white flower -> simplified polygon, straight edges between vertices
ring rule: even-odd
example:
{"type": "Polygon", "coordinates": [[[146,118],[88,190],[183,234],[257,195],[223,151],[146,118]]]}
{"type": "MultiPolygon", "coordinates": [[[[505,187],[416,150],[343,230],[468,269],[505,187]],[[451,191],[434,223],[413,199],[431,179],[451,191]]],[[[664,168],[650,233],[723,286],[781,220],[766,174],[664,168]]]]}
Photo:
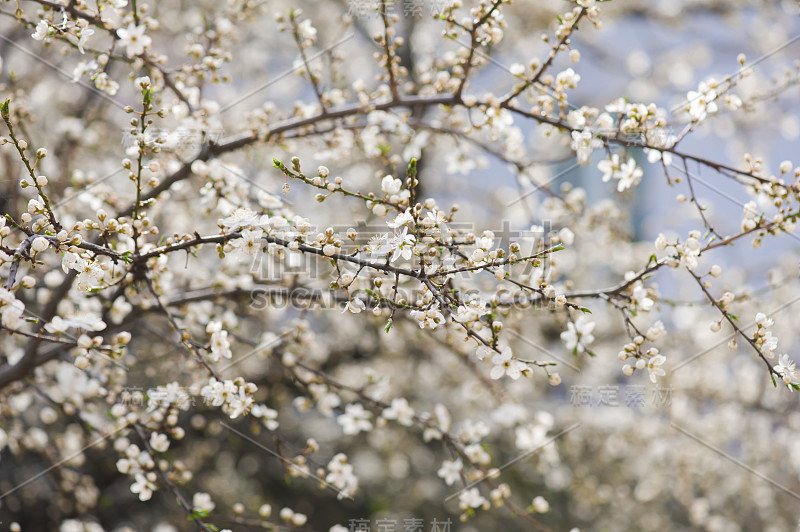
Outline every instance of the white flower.
{"type": "Polygon", "coordinates": [[[387,222],[387,225],[392,228],[397,228],[406,224],[413,221],[413,217],[411,213],[410,214],[410,209],[406,209],[403,213],[398,214],[398,215],[393,221],[387,222]]]}
{"type": "Polygon", "coordinates": [[[153,432],[150,438],[150,445],[153,450],[157,452],[164,452],[168,450],[170,443],[167,435],[153,432]]]}
{"type": "Polygon", "coordinates": [[[647,364],[647,368],[649,373],[649,377],[652,383],[656,383],[656,378],[660,376],[664,376],[666,371],[661,367],[666,360],[665,356],[659,354],[651,358],[647,364]]]}
{"type": "Polygon", "coordinates": [[[131,312],[133,308],[131,304],[125,300],[123,296],[119,296],[113,303],[109,311],[109,316],[114,324],[120,324],[127,315],[131,312]]]}
{"type": "Polygon", "coordinates": [[[632,297],[634,301],[639,307],[642,311],[650,311],[654,304],[653,300],[647,296],[647,292],[642,282],[637,282],[634,286],[632,297]]]}
{"type": "Polygon", "coordinates": [[[382,415],[385,419],[392,420],[397,420],[398,423],[405,426],[412,426],[415,412],[409,405],[405,398],[396,398],[392,400],[391,406],[383,411],[382,415]]]}
{"type": "Polygon", "coordinates": [[[132,21],[127,28],[121,28],[117,30],[117,34],[120,39],[119,44],[126,47],[126,54],[130,57],[141,55],[145,50],[151,44],[152,40],[149,36],[145,35],[146,26],[136,26],[132,21]]]}
{"type": "Polygon", "coordinates": [[[760,327],[764,328],[768,328],[775,324],[773,318],[768,318],[764,313],[760,312],[755,315],[755,321],[760,327]]]}
{"type": "MultiPolygon", "coordinates": [[[[473,299],[458,307],[456,314],[453,318],[454,321],[461,323],[469,323],[479,320],[481,316],[485,315],[487,312],[485,303],[482,302],[478,299],[473,299]]],[[[486,349],[485,345],[478,349],[486,349]]],[[[484,358],[480,354],[479,358],[484,358]]]]}
{"type": "Polygon", "coordinates": [[[238,251],[243,256],[256,256],[262,248],[263,229],[257,228],[259,229],[245,229],[241,231],[241,238],[239,239],[233,240],[231,244],[234,250],[238,251]]]}
{"type": "Polygon", "coordinates": [[[392,248],[393,237],[389,232],[372,236],[364,249],[364,251],[370,254],[372,259],[378,259],[385,256],[394,249],[392,248]]]}
{"type": "Polygon", "coordinates": [[[55,316],[50,322],[45,325],[45,329],[49,332],[54,334],[58,334],[66,332],[69,327],[67,323],[59,316],[55,316]]]}
{"type": "Polygon", "coordinates": [[[47,21],[42,20],[37,24],[35,33],[31,34],[31,37],[36,40],[42,40],[48,36],[49,31],[50,27],[47,21]]]}
{"type": "Polygon", "coordinates": [[[488,501],[482,496],[477,488],[475,487],[461,493],[459,497],[459,508],[466,511],[469,507],[475,509],[482,507],[484,504],[489,505],[488,501]]]}
{"type": "Polygon", "coordinates": [[[547,513],[550,508],[548,501],[540,496],[538,496],[533,499],[532,504],[533,509],[538,513],[547,513]]]}
{"type": "Polygon", "coordinates": [[[395,179],[392,175],[387,175],[382,178],[381,184],[382,191],[390,195],[396,194],[400,192],[402,185],[402,181],[399,179],[395,179]]]}
{"type": "Polygon", "coordinates": [[[73,70],[72,82],[77,82],[85,73],[93,71],[98,68],[98,64],[93,60],[89,61],[81,61],[77,64],[73,70]]]}
{"type": "Polygon", "coordinates": [[[796,368],[795,362],[791,360],[787,354],[784,354],[779,357],[779,364],[773,368],[776,372],[782,375],[782,378],[785,384],[796,384],[800,383],[800,373],[796,368]]]}
{"type": "Polygon", "coordinates": [[[602,147],[603,143],[600,139],[596,138],[590,130],[586,129],[580,131],[574,130],[571,135],[572,137],[571,149],[575,151],[577,155],[578,163],[584,166],[589,164],[593,150],[602,147]]]}
{"type": "Polygon", "coordinates": [[[569,227],[564,227],[559,231],[558,235],[561,242],[568,246],[573,244],[575,235],[573,231],[569,227]]]}
{"type": "Polygon", "coordinates": [[[656,163],[662,161],[665,166],[670,166],[672,162],[672,154],[669,152],[653,149],[646,148],[643,150],[647,156],[648,162],[652,163],[656,163]]]}
{"type": "Polygon", "coordinates": [[[591,334],[596,324],[590,321],[585,315],[581,315],[573,322],[567,324],[568,329],[562,332],[560,336],[565,343],[567,349],[571,351],[577,349],[578,353],[584,352],[585,346],[591,344],[594,340],[594,336],[591,334]]]}
{"type": "Polygon", "coordinates": [[[132,493],[138,494],[140,501],[148,501],[152,496],[153,492],[156,488],[155,484],[150,481],[142,473],[137,473],[135,477],[136,481],[130,488],[132,493]]]}
{"type": "Polygon", "coordinates": [[[67,315],[63,317],[64,322],[67,326],[88,331],[100,331],[106,328],[106,323],[101,320],[101,316],[97,313],[85,311],[79,311],[67,315]]]}
{"type": "Polygon", "coordinates": [[[616,176],[619,180],[617,187],[617,191],[621,192],[639,183],[643,173],[642,169],[637,166],[634,159],[630,158],[627,163],[623,164],[618,171],[616,176]]]}
{"type": "Polygon", "coordinates": [[[208,493],[198,492],[193,495],[192,501],[192,505],[193,509],[198,511],[205,512],[211,512],[215,508],[215,504],[208,493]]]}
{"type": "Polygon", "coordinates": [[[244,227],[253,226],[259,223],[259,216],[253,211],[243,207],[236,208],[228,217],[218,220],[218,224],[224,231],[236,231],[244,227]]]}
{"type": "Polygon", "coordinates": [[[404,225],[402,233],[394,236],[392,243],[393,249],[393,253],[390,259],[391,262],[394,262],[401,257],[405,260],[410,260],[416,239],[414,235],[408,234],[408,227],[404,225]]]}
{"type": "Polygon", "coordinates": [[[605,109],[610,113],[627,113],[629,108],[632,105],[623,98],[619,98],[606,106],[605,109]]]}
{"type": "Polygon", "coordinates": [[[602,181],[605,182],[609,181],[611,178],[615,176],[620,169],[620,162],[618,154],[613,154],[611,159],[604,159],[598,163],[597,167],[603,174],[602,181]]]}
{"type": "Polygon", "coordinates": [[[237,385],[234,381],[228,380],[221,382],[212,377],[209,380],[209,384],[203,387],[200,392],[206,404],[219,407],[232,419],[248,412],[254,403],[251,394],[258,389],[253,383],[246,383],[242,385],[237,385]]]}
{"type": "Polygon", "coordinates": [[[778,338],[772,335],[771,331],[766,331],[762,337],[760,337],[757,343],[760,347],[762,353],[765,357],[770,358],[774,358],[775,354],[774,352],[777,348],[778,342],[778,338]]]}
{"type": "Polygon", "coordinates": [[[663,322],[659,320],[654,323],[651,327],[649,327],[646,333],[646,338],[651,341],[655,341],[659,339],[665,332],[665,328],[663,322]]]}
{"type": "Polygon", "coordinates": [[[338,494],[339,499],[352,496],[357,491],[358,485],[358,477],[354,474],[354,470],[353,466],[347,463],[347,458],[345,454],[339,453],[328,463],[327,468],[329,472],[325,479],[325,481],[331,484],[340,490],[338,494]]]}
{"type": "Polygon", "coordinates": [[[581,78],[581,76],[575,72],[572,68],[568,68],[556,75],[556,84],[564,88],[572,89],[576,87],[581,78]]]}
{"type": "Polygon", "coordinates": [[[527,368],[525,364],[514,358],[510,347],[506,346],[500,353],[496,353],[492,358],[492,362],[494,366],[491,371],[490,375],[492,379],[499,379],[506,375],[515,380],[521,376],[523,370],[527,368]]]}
{"type": "Polygon", "coordinates": [[[412,310],[409,315],[416,320],[421,328],[427,328],[434,329],[439,325],[445,323],[445,318],[439,309],[438,300],[432,307],[426,310],[412,310]]]}
{"type": "Polygon", "coordinates": [[[306,19],[301,22],[298,26],[298,32],[302,38],[301,39],[314,41],[317,34],[317,30],[313,26],[310,20],[306,19]]]}
{"type": "Polygon", "coordinates": [[[81,54],[85,54],[84,47],[89,37],[96,32],[92,29],[88,28],[84,28],[80,34],[80,38],[78,42],[78,48],[81,54]]]}
{"type": "Polygon", "coordinates": [[[483,345],[482,345],[478,347],[476,351],[476,355],[479,360],[483,360],[486,356],[492,355],[494,352],[490,347],[483,345]]]}
{"type": "Polygon", "coordinates": [[[463,466],[462,460],[460,458],[455,460],[445,460],[437,472],[437,475],[445,481],[446,485],[450,486],[459,479],[461,470],[462,470],[463,466]]]}
{"type": "Polygon", "coordinates": [[[31,244],[31,248],[35,253],[39,253],[47,249],[49,245],[49,243],[47,239],[43,237],[35,237],[31,244]]]}
{"type": "Polygon", "coordinates": [[[233,356],[230,347],[230,343],[228,339],[228,331],[223,330],[212,332],[210,345],[212,354],[216,357],[216,361],[221,356],[229,359],[233,356]]]}
{"type": "Polygon", "coordinates": [[[94,78],[95,87],[99,90],[103,91],[112,96],[116,94],[119,88],[119,84],[111,79],[104,71],[94,78]]]}
{"type": "Polygon", "coordinates": [[[349,310],[352,313],[357,314],[361,312],[366,308],[366,304],[361,299],[357,298],[351,298],[346,304],[342,312],[343,313],[349,310]]]}
{"type": "Polygon", "coordinates": [[[743,211],[744,217],[741,226],[742,230],[745,231],[751,230],[756,227],[758,220],[759,216],[759,212],[756,204],[754,201],[750,201],[744,205],[743,211]]]}
{"type": "Polygon", "coordinates": [[[546,427],[540,424],[534,425],[525,425],[517,427],[515,431],[515,445],[519,450],[528,451],[541,447],[545,443],[547,431],[546,427]]]}
{"type": "Polygon", "coordinates": [[[700,83],[698,91],[690,91],[686,94],[689,105],[689,114],[693,121],[701,121],[705,119],[708,114],[714,114],[717,110],[717,105],[714,101],[717,96],[716,91],[708,87],[707,83],[700,83]]]}
{"type": "Polygon", "coordinates": [[[23,302],[18,300],[14,300],[13,303],[4,306],[0,315],[0,322],[5,327],[13,329],[18,327],[22,313],[24,312],[25,306],[23,302]]]}
{"type": "Polygon", "coordinates": [[[362,431],[366,432],[371,430],[373,427],[370,420],[371,414],[363,408],[362,404],[356,403],[346,405],[345,409],[345,413],[338,416],[337,421],[342,427],[343,433],[350,435],[357,434],[362,431]]]}

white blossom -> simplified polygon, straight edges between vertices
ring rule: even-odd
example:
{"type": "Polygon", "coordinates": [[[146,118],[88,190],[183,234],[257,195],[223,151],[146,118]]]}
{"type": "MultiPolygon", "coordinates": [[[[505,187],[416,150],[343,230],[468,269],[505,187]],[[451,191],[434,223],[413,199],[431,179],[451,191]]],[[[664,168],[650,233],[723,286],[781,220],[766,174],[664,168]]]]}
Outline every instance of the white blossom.
{"type": "Polygon", "coordinates": [[[338,416],[337,421],[342,427],[343,432],[349,435],[353,435],[363,431],[366,432],[372,430],[371,414],[362,407],[361,403],[347,404],[345,408],[345,413],[338,416]]]}
{"type": "Polygon", "coordinates": [[[146,48],[150,46],[152,40],[149,36],[145,35],[146,25],[137,26],[132,21],[127,28],[121,28],[116,31],[119,38],[119,45],[125,47],[127,56],[132,57],[143,54],[146,48]]]}
{"type": "Polygon", "coordinates": [[[571,351],[576,349],[578,353],[584,352],[586,346],[594,342],[594,336],[591,334],[595,327],[595,323],[591,322],[587,316],[581,315],[573,322],[568,322],[567,326],[567,330],[562,332],[560,336],[565,343],[567,349],[571,351]]]}

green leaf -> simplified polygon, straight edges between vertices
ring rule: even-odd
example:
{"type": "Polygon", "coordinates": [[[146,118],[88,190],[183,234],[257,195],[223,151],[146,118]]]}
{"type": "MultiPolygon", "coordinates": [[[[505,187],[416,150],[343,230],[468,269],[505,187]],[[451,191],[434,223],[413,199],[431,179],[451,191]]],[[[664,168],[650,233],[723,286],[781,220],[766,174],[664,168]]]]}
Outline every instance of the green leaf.
{"type": "Polygon", "coordinates": [[[409,163],[407,169],[407,177],[415,177],[417,173],[417,160],[416,158],[412,158],[409,163]]]}
{"type": "Polygon", "coordinates": [[[585,307],[579,307],[579,310],[583,312],[585,314],[592,314],[591,310],[585,307]]]}
{"type": "Polygon", "coordinates": [[[393,324],[392,319],[388,320],[386,326],[384,327],[384,331],[388,334],[393,324]]]}
{"type": "Polygon", "coordinates": [[[206,510],[194,509],[191,515],[187,516],[187,520],[191,520],[202,519],[207,517],[210,511],[206,510]]]}
{"type": "Polygon", "coordinates": [[[10,99],[6,99],[1,105],[0,103],[0,114],[2,114],[2,118],[6,121],[9,117],[10,110],[9,112],[10,99]]]}

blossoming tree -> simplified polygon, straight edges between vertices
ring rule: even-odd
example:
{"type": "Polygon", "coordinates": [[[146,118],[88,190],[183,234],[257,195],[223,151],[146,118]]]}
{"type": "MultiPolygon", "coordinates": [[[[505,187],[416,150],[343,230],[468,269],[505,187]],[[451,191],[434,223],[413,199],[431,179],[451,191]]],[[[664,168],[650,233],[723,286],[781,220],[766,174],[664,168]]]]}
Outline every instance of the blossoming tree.
{"type": "Polygon", "coordinates": [[[673,2],[526,1],[174,2],[4,2],[0,155],[4,171],[0,247],[0,525],[15,530],[332,530],[751,530],[784,530],[795,524],[800,466],[795,391],[800,389],[790,306],[800,299],[792,250],[800,190],[800,172],[785,145],[800,133],[794,102],[799,66],[787,63],[798,28],[791,3],[701,1],[676,9],[673,2]],[[722,21],[717,12],[742,9],[724,23],[761,36],[722,61],[699,41],[683,56],[638,44],[618,61],[609,59],[630,36],[615,23],[655,32],[681,20],[722,21]],[[702,55],[712,55],[714,72],[704,73],[702,55]],[[729,152],[707,141],[722,137],[729,152]]]}

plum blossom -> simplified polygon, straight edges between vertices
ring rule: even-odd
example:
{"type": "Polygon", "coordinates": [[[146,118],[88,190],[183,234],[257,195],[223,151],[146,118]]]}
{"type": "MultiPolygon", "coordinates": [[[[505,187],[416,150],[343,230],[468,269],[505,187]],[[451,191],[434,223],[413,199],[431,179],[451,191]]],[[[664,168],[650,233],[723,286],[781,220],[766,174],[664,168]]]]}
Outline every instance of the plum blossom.
{"type": "Polygon", "coordinates": [[[357,314],[361,312],[366,308],[366,304],[360,299],[355,297],[348,300],[343,309],[342,313],[349,311],[354,314],[357,314]]]}
{"type": "Polygon", "coordinates": [[[575,72],[572,68],[567,68],[567,69],[557,74],[556,79],[556,84],[561,87],[569,89],[573,89],[577,87],[577,85],[581,78],[581,76],[575,72]]]}
{"type": "Polygon", "coordinates": [[[638,307],[642,310],[647,312],[651,310],[654,304],[654,300],[649,297],[646,289],[641,281],[637,281],[634,285],[633,291],[632,298],[638,307]]]}
{"type": "Polygon", "coordinates": [[[0,312],[0,321],[4,327],[12,329],[19,327],[20,320],[25,308],[25,306],[23,302],[19,300],[15,300],[11,303],[3,306],[0,312]]]}
{"type": "Polygon", "coordinates": [[[598,163],[597,167],[603,174],[602,180],[605,182],[613,178],[618,180],[617,186],[617,190],[621,192],[638,184],[643,174],[642,169],[637,166],[635,161],[631,157],[625,164],[621,163],[618,154],[613,154],[610,159],[603,160],[598,163]]]}
{"type": "Polygon", "coordinates": [[[131,492],[138,495],[140,501],[146,501],[151,499],[153,493],[157,488],[154,482],[148,476],[155,476],[154,472],[147,475],[140,473],[135,474],[135,482],[130,488],[131,492]]]}
{"type": "Polygon", "coordinates": [[[410,209],[406,209],[405,211],[397,215],[393,221],[387,222],[388,226],[395,229],[407,224],[407,223],[412,222],[414,219],[410,211],[410,209]]]}
{"type": "Polygon", "coordinates": [[[365,410],[363,406],[359,403],[347,404],[345,408],[345,413],[338,416],[337,421],[342,427],[344,433],[350,435],[355,435],[362,431],[366,432],[372,430],[373,426],[370,420],[371,413],[365,410]]]}
{"type": "Polygon", "coordinates": [[[788,354],[784,354],[779,356],[779,363],[772,368],[778,373],[780,373],[785,384],[800,384],[800,373],[797,369],[794,361],[789,358],[788,354]]]}
{"type": "Polygon", "coordinates": [[[391,195],[399,193],[401,189],[402,185],[402,181],[399,179],[397,179],[390,175],[385,175],[381,182],[381,188],[386,194],[391,195]]]}
{"type": "Polygon", "coordinates": [[[506,375],[515,380],[519,379],[523,371],[527,369],[527,365],[514,358],[510,347],[505,346],[500,353],[496,353],[492,358],[492,362],[494,366],[491,371],[490,375],[492,379],[499,379],[506,375]]]}
{"type": "Polygon", "coordinates": [[[666,371],[662,367],[663,363],[666,361],[666,357],[662,355],[658,354],[650,359],[647,363],[647,367],[649,375],[651,382],[656,383],[657,381],[657,377],[664,376],[666,371]]]}
{"type": "Polygon", "coordinates": [[[575,350],[580,353],[585,351],[585,346],[591,344],[594,340],[594,336],[591,334],[594,329],[596,324],[590,321],[587,316],[581,315],[573,322],[567,324],[567,330],[562,332],[560,336],[565,343],[567,349],[571,351],[575,350]]]}
{"type": "Polygon", "coordinates": [[[759,217],[759,212],[756,204],[754,201],[750,201],[745,204],[743,209],[744,215],[743,220],[741,224],[741,229],[744,231],[748,231],[754,229],[757,225],[759,217]]]}
{"type": "Polygon", "coordinates": [[[623,164],[617,173],[617,177],[619,180],[617,187],[618,192],[621,192],[636,185],[640,182],[643,172],[641,168],[637,166],[634,159],[630,158],[627,163],[623,164]]]}
{"type": "Polygon", "coordinates": [[[42,40],[48,36],[50,28],[49,23],[45,20],[40,20],[36,27],[36,31],[30,36],[35,40],[42,40]]]}
{"type": "Polygon", "coordinates": [[[200,394],[204,399],[205,403],[211,406],[221,407],[222,411],[229,415],[232,420],[248,412],[254,403],[251,394],[257,390],[256,386],[252,383],[245,383],[242,378],[235,381],[227,380],[221,382],[211,377],[208,384],[202,388],[200,394]]]}
{"type": "Polygon", "coordinates": [[[119,45],[126,47],[126,53],[128,57],[132,57],[143,54],[146,48],[150,46],[152,40],[149,36],[145,35],[146,25],[137,26],[132,21],[127,28],[121,28],[117,30],[117,34],[120,39],[119,45]]]}
{"type": "Polygon", "coordinates": [[[192,502],[192,506],[194,510],[202,512],[210,512],[214,510],[215,504],[209,494],[202,492],[198,492],[193,495],[192,502]]]}
{"type": "Polygon", "coordinates": [[[327,465],[328,473],[325,478],[325,481],[331,484],[340,490],[337,497],[340,499],[350,497],[357,491],[359,482],[358,478],[354,473],[354,469],[352,465],[347,462],[347,456],[342,453],[337,453],[327,465]]]}
{"type": "Polygon", "coordinates": [[[150,446],[154,451],[159,452],[164,452],[168,450],[170,443],[168,436],[157,432],[152,432],[150,439],[150,446]]]}
{"type": "Polygon", "coordinates": [[[437,326],[445,323],[445,317],[439,309],[439,305],[437,301],[434,305],[426,310],[412,310],[410,313],[411,317],[417,320],[420,328],[426,328],[435,329],[437,326]]]}
{"type": "Polygon", "coordinates": [[[395,420],[400,424],[406,426],[411,426],[413,423],[415,413],[413,409],[409,406],[408,401],[404,398],[396,398],[392,400],[391,406],[385,409],[382,414],[382,417],[389,420],[395,420]]]}
{"type": "Polygon", "coordinates": [[[602,141],[594,136],[594,135],[588,128],[580,131],[574,130],[571,135],[572,136],[571,149],[575,151],[577,155],[578,163],[583,166],[588,165],[593,151],[602,147],[603,145],[602,141]]]}
{"type": "Polygon", "coordinates": [[[462,460],[459,458],[455,460],[445,460],[437,471],[437,475],[444,480],[445,484],[449,486],[451,485],[459,479],[463,466],[462,460]]]}
{"type": "Polygon", "coordinates": [[[459,495],[459,508],[466,510],[470,508],[475,509],[489,506],[489,501],[481,495],[477,487],[473,487],[463,492],[459,495]]]}
{"type": "Polygon", "coordinates": [[[85,28],[81,30],[80,37],[78,43],[78,48],[81,54],[85,54],[84,47],[89,37],[95,33],[95,30],[89,28],[85,28]]]}
{"type": "Polygon", "coordinates": [[[403,231],[395,236],[392,242],[393,253],[389,261],[394,262],[401,257],[405,260],[410,260],[412,255],[413,247],[416,242],[416,238],[413,234],[408,234],[408,227],[404,226],[403,231]]]}
{"type": "Polygon", "coordinates": [[[708,115],[716,112],[718,107],[715,101],[717,94],[715,90],[705,83],[700,83],[698,91],[688,91],[687,98],[689,105],[688,111],[692,121],[703,121],[708,115]]]}

